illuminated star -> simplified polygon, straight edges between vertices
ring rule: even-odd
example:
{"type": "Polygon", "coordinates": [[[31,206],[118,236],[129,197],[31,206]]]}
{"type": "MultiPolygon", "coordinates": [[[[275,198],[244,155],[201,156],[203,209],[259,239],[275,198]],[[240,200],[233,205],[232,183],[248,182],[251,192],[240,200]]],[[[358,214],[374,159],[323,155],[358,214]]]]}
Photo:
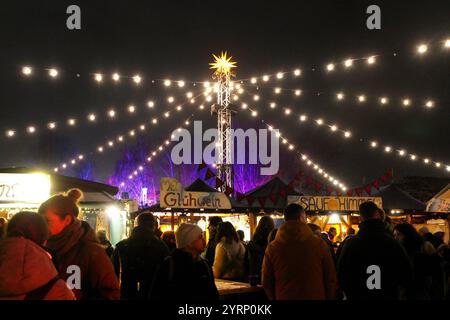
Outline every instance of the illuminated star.
{"type": "Polygon", "coordinates": [[[213,56],[215,60],[213,63],[210,63],[210,69],[215,69],[216,71],[214,72],[221,74],[228,74],[231,72],[231,68],[235,68],[236,66],[236,62],[231,61],[232,57],[227,57],[227,52],[223,53],[223,51],[220,56],[221,57],[217,57],[214,53],[213,56]]]}

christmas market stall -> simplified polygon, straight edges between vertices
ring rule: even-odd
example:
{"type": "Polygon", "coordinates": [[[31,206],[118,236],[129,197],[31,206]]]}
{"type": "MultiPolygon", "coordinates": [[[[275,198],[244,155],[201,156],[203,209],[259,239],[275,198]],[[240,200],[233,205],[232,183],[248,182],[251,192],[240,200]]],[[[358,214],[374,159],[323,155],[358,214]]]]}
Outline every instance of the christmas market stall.
{"type": "Polygon", "coordinates": [[[431,215],[431,219],[427,219],[427,227],[432,233],[436,232],[441,231],[445,232],[444,242],[448,243],[450,236],[450,184],[445,187],[431,199],[428,201],[426,210],[429,218],[431,215]]]}
{"type": "Polygon", "coordinates": [[[336,242],[340,242],[344,239],[348,232],[348,229],[351,228],[357,231],[360,220],[358,212],[360,204],[367,201],[372,201],[380,207],[382,207],[382,198],[378,197],[342,196],[328,195],[330,196],[288,196],[288,203],[296,203],[304,207],[308,217],[308,222],[318,225],[322,231],[327,231],[333,227],[336,229],[337,233],[335,240],[336,242]]]}
{"type": "Polygon", "coordinates": [[[201,179],[197,179],[191,184],[184,188],[178,180],[174,178],[162,178],[160,181],[160,199],[159,203],[132,213],[132,219],[142,212],[150,212],[158,217],[161,231],[174,230],[174,232],[181,223],[194,223],[201,227],[208,235],[207,228],[209,222],[209,218],[213,216],[220,216],[222,220],[231,222],[237,230],[243,230],[245,234],[249,237],[250,233],[250,229],[247,215],[240,212],[234,204],[234,200],[223,193],[210,186],[201,179]]]}
{"type": "Polygon", "coordinates": [[[116,187],[100,183],[43,171],[25,168],[8,168],[4,169],[0,169],[0,216],[9,219],[16,213],[24,210],[31,211],[37,211],[40,204],[52,195],[64,192],[72,188],[78,188],[84,193],[80,203],[81,210],[79,218],[89,223],[94,230],[105,230],[112,243],[116,243],[126,236],[125,230],[127,213],[123,204],[114,198],[118,191],[116,187]]]}

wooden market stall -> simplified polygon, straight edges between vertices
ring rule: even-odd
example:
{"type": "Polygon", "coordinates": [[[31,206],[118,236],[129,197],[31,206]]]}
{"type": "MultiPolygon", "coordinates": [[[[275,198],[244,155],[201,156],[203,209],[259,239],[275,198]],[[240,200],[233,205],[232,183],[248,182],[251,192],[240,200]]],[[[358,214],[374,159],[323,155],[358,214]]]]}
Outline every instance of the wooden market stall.
{"type": "Polygon", "coordinates": [[[0,216],[9,219],[16,213],[20,211],[37,211],[41,203],[46,200],[52,195],[64,192],[72,188],[79,188],[83,193],[83,197],[80,202],[81,211],[79,217],[81,219],[87,221],[94,230],[105,230],[112,243],[116,243],[126,236],[125,229],[127,217],[125,209],[121,202],[114,197],[118,192],[118,188],[110,185],[62,175],[41,170],[26,168],[6,168],[0,170],[0,216]]]}

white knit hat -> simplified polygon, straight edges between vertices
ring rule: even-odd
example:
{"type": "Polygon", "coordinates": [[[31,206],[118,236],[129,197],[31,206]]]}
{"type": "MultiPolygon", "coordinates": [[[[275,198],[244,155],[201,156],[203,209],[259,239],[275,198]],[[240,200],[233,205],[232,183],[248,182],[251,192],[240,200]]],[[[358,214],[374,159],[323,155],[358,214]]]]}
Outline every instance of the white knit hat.
{"type": "Polygon", "coordinates": [[[179,249],[181,249],[192,243],[194,241],[198,239],[199,237],[203,232],[201,228],[196,225],[190,224],[181,224],[178,228],[176,232],[175,231],[176,247],[179,249]]]}

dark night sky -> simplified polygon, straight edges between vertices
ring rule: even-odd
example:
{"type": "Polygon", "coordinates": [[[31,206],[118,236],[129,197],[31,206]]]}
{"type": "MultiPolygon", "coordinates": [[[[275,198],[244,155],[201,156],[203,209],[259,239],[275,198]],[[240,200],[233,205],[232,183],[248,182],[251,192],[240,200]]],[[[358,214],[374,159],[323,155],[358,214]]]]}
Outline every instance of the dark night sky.
{"type": "MultiPolygon", "coordinates": [[[[350,186],[379,176],[388,168],[394,168],[396,177],[411,175],[449,177],[448,172],[372,151],[356,137],[374,137],[386,143],[450,164],[450,120],[450,51],[444,52],[437,42],[450,36],[450,1],[243,1],[225,1],[221,3],[209,1],[35,1],[1,1],[0,100],[1,157],[0,166],[34,166],[51,167],[76,152],[87,152],[109,137],[115,137],[151,114],[145,110],[135,117],[127,116],[115,125],[105,122],[72,130],[60,130],[56,133],[28,137],[24,134],[10,142],[2,134],[6,128],[19,128],[88,113],[92,111],[102,112],[110,106],[121,108],[131,103],[141,106],[151,97],[168,95],[162,87],[145,81],[150,78],[168,78],[190,80],[206,80],[210,74],[208,67],[211,53],[227,49],[238,61],[237,79],[301,67],[305,74],[297,81],[288,80],[269,85],[303,89],[306,95],[299,100],[287,99],[283,102],[312,116],[321,116],[352,130],[354,139],[344,141],[341,137],[310,125],[300,125],[297,119],[288,120],[260,106],[261,116],[277,125],[308,154],[350,186]],[[406,110],[397,103],[382,109],[377,102],[360,106],[352,100],[340,105],[329,96],[340,90],[356,95],[360,93],[375,96],[387,95],[399,99],[408,95],[418,103],[406,110]],[[351,72],[340,71],[328,76],[323,71],[324,64],[333,61],[342,61],[348,57],[362,57],[382,53],[375,68],[357,64],[351,72]],[[117,70],[123,74],[141,73],[144,83],[139,89],[129,81],[116,85],[107,80],[102,86],[95,83],[88,73],[99,71],[110,74],[117,70]],[[52,81],[42,72],[26,80],[20,73],[21,66],[26,64],[43,67],[56,66],[62,70],[61,78],[52,81]],[[367,31],[365,10],[369,4],[379,4],[382,10],[382,31],[367,31]],[[66,27],[66,7],[71,4],[80,5],[82,12],[82,31],[69,31],[66,27]],[[416,57],[414,47],[421,41],[434,43],[426,57],[416,57]],[[421,102],[428,97],[433,97],[437,103],[436,109],[426,111],[421,102]],[[321,97],[314,96],[315,92],[324,92],[321,97]]],[[[115,151],[95,158],[96,175],[101,181],[111,173],[119,153],[115,151]]],[[[143,136],[150,141],[158,141],[167,136],[170,124],[143,136]]],[[[252,124],[246,114],[237,114],[236,123],[248,126],[252,124]]],[[[181,120],[182,116],[172,120],[175,127],[181,120]]],[[[287,152],[281,148],[281,157],[287,152]]]]}

